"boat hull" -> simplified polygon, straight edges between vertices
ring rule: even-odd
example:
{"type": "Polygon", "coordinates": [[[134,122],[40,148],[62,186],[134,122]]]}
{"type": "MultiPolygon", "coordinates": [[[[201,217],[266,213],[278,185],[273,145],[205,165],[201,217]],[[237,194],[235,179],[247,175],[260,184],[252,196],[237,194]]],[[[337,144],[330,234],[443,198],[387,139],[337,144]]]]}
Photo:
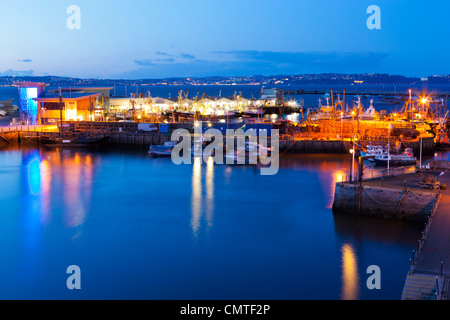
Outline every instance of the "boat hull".
{"type": "MultiPolygon", "coordinates": [[[[417,164],[417,160],[392,160],[390,161],[389,162],[389,166],[410,166],[415,165],[417,164]]],[[[378,166],[382,166],[387,167],[388,163],[388,161],[386,160],[374,159],[376,165],[378,166]]]]}
{"type": "Polygon", "coordinates": [[[84,148],[97,147],[108,139],[108,137],[83,139],[81,138],[71,139],[42,137],[40,142],[43,146],[51,148],[84,148]]]}

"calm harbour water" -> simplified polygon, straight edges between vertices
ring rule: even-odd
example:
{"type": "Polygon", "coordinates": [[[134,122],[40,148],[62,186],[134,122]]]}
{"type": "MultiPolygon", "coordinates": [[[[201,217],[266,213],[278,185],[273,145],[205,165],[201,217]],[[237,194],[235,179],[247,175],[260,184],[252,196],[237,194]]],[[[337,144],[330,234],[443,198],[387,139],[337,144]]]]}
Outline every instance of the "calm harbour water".
{"type": "MultiPolygon", "coordinates": [[[[412,251],[419,238],[422,225],[333,214],[331,210],[335,183],[346,174],[351,160],[348,155],[282,155],[280,171],[276,176],[261,176],[258,167],[215,165],[211,163],[175,166],[170,159],[152,159],[143,151],[119,151],[55,150],[13,146],[0,151],[0,252],[2,256],[0,267],[0,299],[400,299],[412,251]],[[371,291],[366,288],[367,267],[374,264],[380,266],[382,273],[382,291],[371,291]],[[66,268],[70,265],[80,265],[82,289],[77,292],[66,289],[66,268]]],[[[448,158],[448,154],[438,154],[438,158],[448,158]]]]}

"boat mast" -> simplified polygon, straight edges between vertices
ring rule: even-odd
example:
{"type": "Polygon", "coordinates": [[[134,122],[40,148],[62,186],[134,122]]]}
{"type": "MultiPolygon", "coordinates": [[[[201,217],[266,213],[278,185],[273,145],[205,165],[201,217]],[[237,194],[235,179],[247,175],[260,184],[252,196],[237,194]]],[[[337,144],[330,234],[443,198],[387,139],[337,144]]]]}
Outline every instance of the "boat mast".
{"type": "Polygon", "coordinates": [[[62,91],[60,87],[59,90],[59,99],[60,115],[60,138],[62,139],[63,122],[62,111],[62,91]]]}

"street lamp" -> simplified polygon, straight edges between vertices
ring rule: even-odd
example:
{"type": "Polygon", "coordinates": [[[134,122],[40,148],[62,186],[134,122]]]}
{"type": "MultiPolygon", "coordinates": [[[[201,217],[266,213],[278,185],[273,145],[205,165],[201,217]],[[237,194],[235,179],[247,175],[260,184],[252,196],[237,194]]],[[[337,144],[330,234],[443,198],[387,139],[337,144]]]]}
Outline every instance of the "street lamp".
{"type": "Polygon", "coordinates": [[[422,148],[423,140],[422,131],[423,127],[420,132],[420,160],[419,167],[421,171],[422,169],[422,150],[423,146],[422,148]]]}
{"type": "MultiPolygon", "coordinates": [[[[413,120],[413,115],[412,100],[412,89],[409,89],[409,106],[411,109],[411,120],[413,120]]],[[[407,118],[408,120],[408,115],[407,118]]]]}
{"type": "Polygon", "coordinates": [[[351,177],[350,178],[350,182],[354,181],[353,180],[353,178],[354,172],[353,174],[354,169],[355,157],[356,150],[355,149],[355,142],[354,138],[355,138],[353,135],[352,139],[353,145],[353,149],[350,150],[350,152],[352,155],[352,163],[350,173],[351,177]]]}
{"type": "Polygon", "coordinates": [[[390,122],[388,125],[388,160],[387,164],[388,176],[390,173],[390,132],[393,128],[393,126],[390,122]]]}

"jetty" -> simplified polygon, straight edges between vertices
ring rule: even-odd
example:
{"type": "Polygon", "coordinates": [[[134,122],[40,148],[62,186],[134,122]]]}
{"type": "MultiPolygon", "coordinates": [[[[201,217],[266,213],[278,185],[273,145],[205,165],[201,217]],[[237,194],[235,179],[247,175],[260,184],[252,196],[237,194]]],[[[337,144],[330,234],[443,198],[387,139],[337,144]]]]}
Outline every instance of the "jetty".
{"type": "Polygon", "coordinates": [[[349,179],[336,184],[333,212],[337,214],[351,214],[373,216],[385,218],[423,222],[425,227],[417,246],[413,252],[410,261],[410,267],[408,271],[402,296],[402,300],[450,300],[450,190],[446,187],[450,185],[450,161],[429,161],[420,172],[413,167],[413,172],[405,172],[406,168],[393,168],[388,174],[364,180],[360,175],[355,179],[349,179]]]}
{"type": "MultiPolygon", "coordinates": [[[[448,188],[440,191],[439,204],[427,222],[422,236],[419,240],[417,249],[413,251],[410,263],[410,269],[407,276],[402,296],[403,300],[450,300],[450,193],[448,188]]],[[[450,186],[450,162],[440,161],[432,161],[431,167],[435,166],[447,174],[440,176],[440,183],[450,186]]]]}

